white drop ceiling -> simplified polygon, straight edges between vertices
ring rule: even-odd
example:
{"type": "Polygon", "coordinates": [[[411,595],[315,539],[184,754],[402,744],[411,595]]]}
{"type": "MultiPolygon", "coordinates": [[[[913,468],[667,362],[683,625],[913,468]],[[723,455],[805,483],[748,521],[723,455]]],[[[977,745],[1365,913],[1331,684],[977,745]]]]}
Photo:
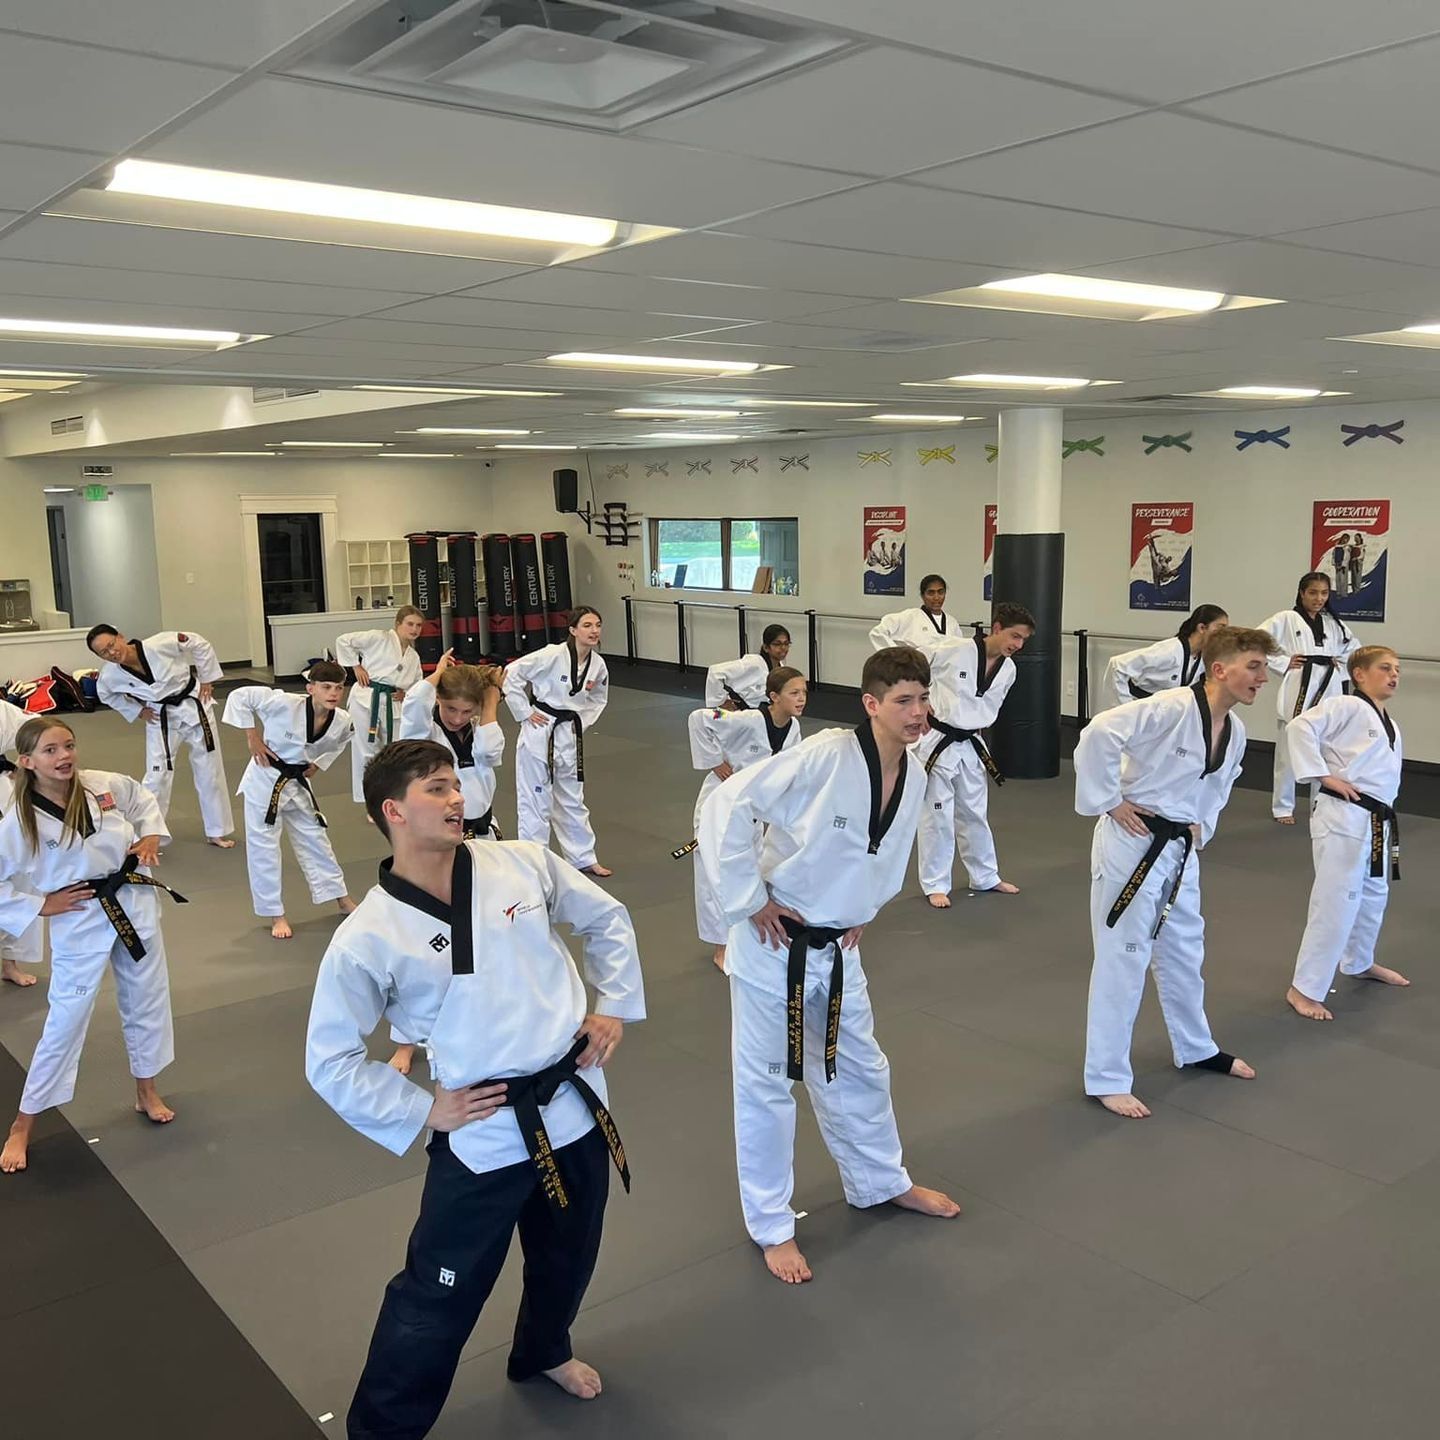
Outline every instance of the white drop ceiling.
{"type": "MultiPolygon", "coordinates": [[[[1344,341],[1440,319],[1440,154],[1435,151],[1440,12],[1430,0],[1313,0],[1301,10],[1240,0],[1014,0],[988,7],[941,0],[762,0],[729,8],[842,31],[849,46],[833,57],[617,133],[417,100],[294,77],[298,58],[373,2],[148,0],[108,8],[80,0],[0,0],[0,316],[234,330],[270,338],[219,353],[0,339],[0,365],[82,370],[93,378],[71,394],[10,401],[0,418],[30,407],[124,405],[129,385],[283,383],[327,388],[386,381],[562,390],[556,399],[461,399],[290,422],[273,406],[262,425],[112,447],[118,452],[253,448],[284,439],[376,440],[433,449],[395,432],[432,424],[530,428],[532,443],[617,444],[657,426],[609,412],[626,405],[734,405],[756,395],[857,399],[877,410],[991,414],[1018,397],[907,388],[964,371],[1074,374],[1122,382],[1069,402],[1078,413],[1143,413],[1140,397],[1263,382],[1345,391],[1354,405],[1440,397],[1440,352],[1344,341]],[[677,230],[669,237],[547,266],[456,256],[434,235],[407,249],[312,243],[63,216],[125,156],[602,217],[677,230]],[[1140,324],[906,304],[910,298],[1041,270],[1274,297],[1287,304],[1140,324]],[[726,380],[546,368],[546,355],[577,350],[740,360],[784,368],[726,380]]],[[[742,433],[855,431],[864,413],[766,408],[724,426],[742,433]]]]}

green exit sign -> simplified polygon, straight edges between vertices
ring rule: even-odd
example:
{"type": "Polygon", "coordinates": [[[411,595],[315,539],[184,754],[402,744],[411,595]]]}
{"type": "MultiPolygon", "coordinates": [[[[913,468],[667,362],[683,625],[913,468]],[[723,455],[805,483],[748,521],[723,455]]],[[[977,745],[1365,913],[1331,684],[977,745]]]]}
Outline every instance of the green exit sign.
{"type": "Polygon", "coordinates": [[[107,486],[102,484],[88,484],[83,487],[83,498],[88,501],[106,501],[109,497],[109,490],[107,486]]]}

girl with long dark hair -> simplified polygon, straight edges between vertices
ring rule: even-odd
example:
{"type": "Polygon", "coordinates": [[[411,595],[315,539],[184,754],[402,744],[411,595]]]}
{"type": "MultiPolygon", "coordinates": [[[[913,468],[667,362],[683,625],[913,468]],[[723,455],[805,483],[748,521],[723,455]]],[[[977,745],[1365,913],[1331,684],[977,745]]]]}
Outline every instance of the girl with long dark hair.
{"type": "Polygon", "coordinates": [[[1219,605],[1208,604],[1197,607],[1182,624],[1176,634],[1144,647],[1118,654],[1108,662],[1102,693],[1107,697],[1113,693],[1118,704],[1166,690],[1191,685],[1203,677],[1202,653],[1206,637],[1213,629],[1230,624],[1227,612],[1219,605]]]}

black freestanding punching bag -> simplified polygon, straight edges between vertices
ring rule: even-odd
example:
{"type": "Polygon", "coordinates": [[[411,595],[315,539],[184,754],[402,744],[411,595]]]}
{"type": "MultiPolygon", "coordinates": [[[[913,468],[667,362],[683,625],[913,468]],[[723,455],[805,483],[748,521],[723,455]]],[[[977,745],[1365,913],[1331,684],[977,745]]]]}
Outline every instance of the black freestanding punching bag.
{"type": "Polygon", "coordinates": [[[447,553],[452,575],[451,617],[453,650],[460,663],[474,664],[481,658],[483,648],[479,627],[476,563],[476,536],[473,531],[447,536],[447,553]]]}
{"type": "Polygon", "coordinates": [[[426,533],[412,533],[406,536],[409,546],[412,603],[423,613],[424,625],[416,646],[424,674],[432,673],[443,652],[438,547],[436,536],[426,533]]]}
{"type": "Polygon", "coordinates": [[[513,535],[512,540],[519,621],[519,648],[522,653],[528,653],[542,647],[547,643],[542,582],[536,536],[532,533],[513,535]]]}
{"type": "Polygon", "coordinates": [[[1064,567],[1064,533],[999,534],[995,538],[993,557],[994,601],[1023,604],[1035,617],[1038,629],[1015,658],[1018,675],[991,733],[991,747],[1002,773],[1014,778],[1053,778],[1060,773],[1061,623],[1064,567]]]}
{"type": "Polygon", "coordinates": [[[515,607],[514,572],[510,536],[496,533],[480,537],[487,595],[487,638],[486,653],[490,658],[501,662],[515,657],[518,653],[515,607]]]}
{"type": "Polygon", "coordinates": [[[568,554],[568,536],[563,532],[545,532],[540,536],[541,562],[549,643],[563,643],[568,637],[568,622],[572,599],[568,554]]]}

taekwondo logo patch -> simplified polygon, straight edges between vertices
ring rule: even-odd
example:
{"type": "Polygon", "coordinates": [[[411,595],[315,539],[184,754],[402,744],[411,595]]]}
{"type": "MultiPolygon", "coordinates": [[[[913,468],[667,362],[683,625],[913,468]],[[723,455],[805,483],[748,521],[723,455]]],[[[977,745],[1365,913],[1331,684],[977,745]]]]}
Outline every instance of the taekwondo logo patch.
{"type": "Polygon", "coordinates": [[[1132,942],[1126,944],[1125,949],[1126,953],[1137,953],[1138,949],[1138,945],[1132,942]]]}
{"type": "Polygon", "coordinates": [[[47,849],[54,850],[59,849],[59,841],[54,839],[50,839],[45,842],[47,849]]]}
{"type": "Polygon", "coordinates": [[[844,830],[847,826],[847,817],[843,816],[835,816],[833,820],[833,828],[844,830]]]}
{"type": "Polygon", "coordinates": [[[958,672],[958,678],[963,679],[968,678],[968,671],[962,670],[958,672]]]}
{"type": "Polygon", "coordinates": [[[512,925],[517,918],[537,912],[542,908],[538,903],[521,901],[504,908],[502,913],[512,925]]]}
{"type": "Polygon", "coordinates": [[[1185,747],[1177,747],[1174,754],[1179,758],[1186,758],[1189,752],[1185,747]]]}
{"type": "Polygon", "coordinates": [[[1369,738],[1378,738],[1379,734],[1379,731],[1372,729],[1368,731],[1369,738]]]}
{"type": "Polygon", "coordinates": [[[934,802],[933,810],[939,811],[943,810],[944,806],[943,801],[934,802]]]}
{"type": "Polygon", "coordinates": [[[783,1062],[773,1062],[768,1062],[768,1073],[771,1075],[778,1075],[782,1074],[784,1070],[784,1066],[783,1062]]]}
{"type": "Polygon", "coordinates": [[[456,1276],[453,1269],[445,1268],[441,1268],[439,1272],[439,1284],[449,1288],[453,1288],[455,1284],[456,1276]]]}
{"type": "Polygon", "coordinates": [[[430,947],[438,953],[442,952],[449,947],[450,943],[449,939],[443,935],[437,933],[428,943],[430,947]]]}

